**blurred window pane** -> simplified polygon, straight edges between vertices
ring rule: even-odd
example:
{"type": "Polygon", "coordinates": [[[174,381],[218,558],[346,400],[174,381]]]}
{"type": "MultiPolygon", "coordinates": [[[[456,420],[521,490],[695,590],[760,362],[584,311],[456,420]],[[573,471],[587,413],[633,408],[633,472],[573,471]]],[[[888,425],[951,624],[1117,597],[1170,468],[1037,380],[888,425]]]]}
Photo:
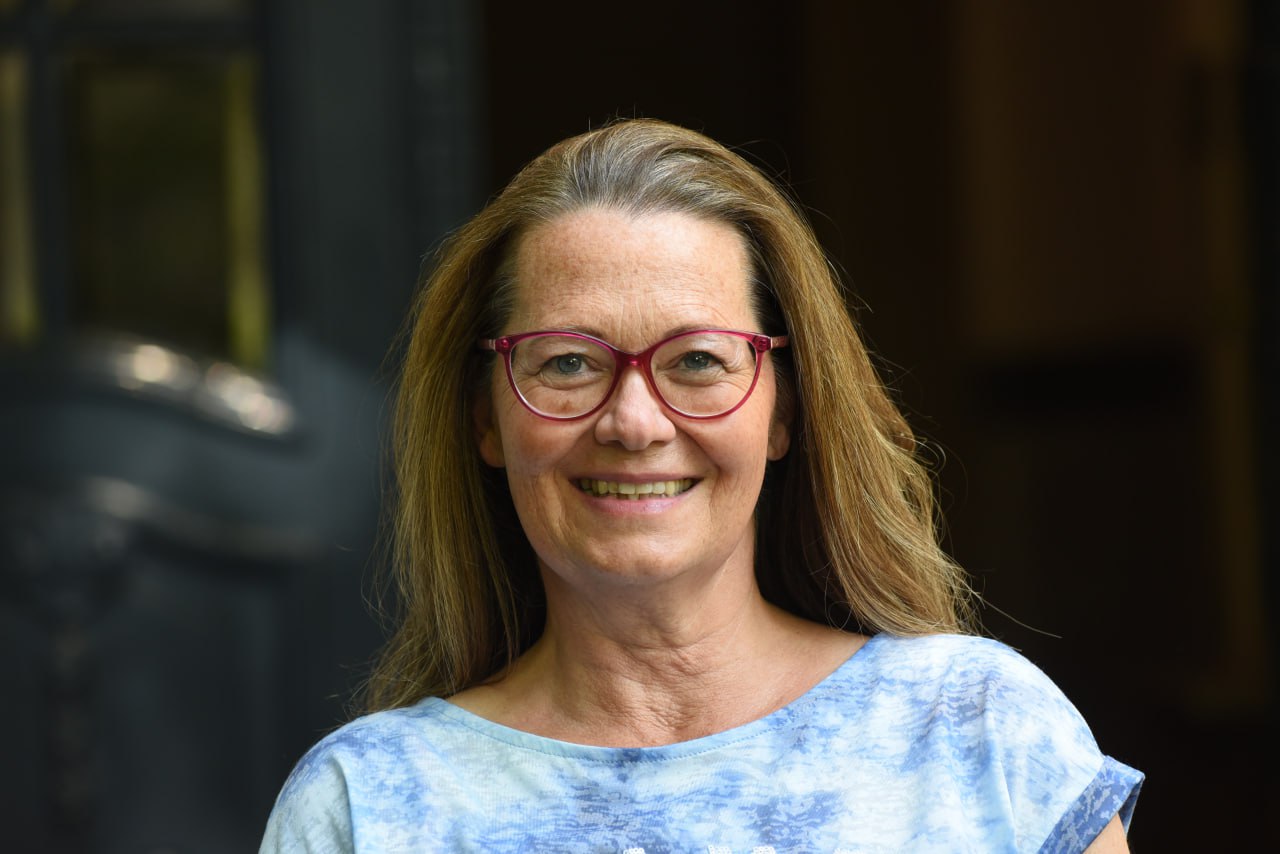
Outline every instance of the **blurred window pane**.
{"type": "Polygon", "coordinates": [[[261,142],[256,119],[256,64],[249,56],[133,51],[126,54],[83,52],[70,58],[67,73],[73,261],[71,289],[72,320],[79,328],[124,331],[154,338],[193,352],[229,358],[249,367],[261,368],[266,358],[269,305],[264,253],[261,142]]]}
{"type": "Polygon", "coordinates": [[[28,128],[25,108],[26,88],[26,67],[22,57],[13,53],[0,52],[0,347],[30,344],[40,333],[34,262],[33,234],[30,203],[29,168],[26,143],[28,128]]]}

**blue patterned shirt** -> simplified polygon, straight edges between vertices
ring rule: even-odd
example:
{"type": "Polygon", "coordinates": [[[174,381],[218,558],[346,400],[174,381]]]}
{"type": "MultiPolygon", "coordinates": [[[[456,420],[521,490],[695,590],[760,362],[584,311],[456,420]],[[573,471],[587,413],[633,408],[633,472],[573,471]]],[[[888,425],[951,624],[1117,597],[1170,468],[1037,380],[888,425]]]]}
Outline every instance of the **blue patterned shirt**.
{"type": "Polygon", "coordinates": [[[785,852],[1081,852],[1118,812],[1127,828],[1143,776],[1100,752],[1082,717],[1049,679],[1019,654],[993,640],[950,635],[907,639],[880,634],[803,697],[761,719],[718,734],[667,746],[628,749],[585,746],[548,739],[492,723],[438,698],[357,719],[326,737],[303,758],[282,790],[266,830],[261,852],[610,852],[614,854],[781,854],[785,852]]]}

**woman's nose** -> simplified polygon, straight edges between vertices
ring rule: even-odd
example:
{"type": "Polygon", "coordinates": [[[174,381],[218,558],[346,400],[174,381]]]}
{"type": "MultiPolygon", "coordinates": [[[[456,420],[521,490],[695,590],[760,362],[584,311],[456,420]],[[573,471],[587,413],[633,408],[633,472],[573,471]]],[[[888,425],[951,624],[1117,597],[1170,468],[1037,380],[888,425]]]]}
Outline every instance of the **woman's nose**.
{"type": "Polygon", "coordinates": [[[606,403],[595,425],[596,439],[603,443],[617,442],[629,450],[641,450],[653,443],[667,442],[675,438],[675,426],[668,412],[647,381],[641,369],[629,368],[624,371],[611,397],[606,403]]]}

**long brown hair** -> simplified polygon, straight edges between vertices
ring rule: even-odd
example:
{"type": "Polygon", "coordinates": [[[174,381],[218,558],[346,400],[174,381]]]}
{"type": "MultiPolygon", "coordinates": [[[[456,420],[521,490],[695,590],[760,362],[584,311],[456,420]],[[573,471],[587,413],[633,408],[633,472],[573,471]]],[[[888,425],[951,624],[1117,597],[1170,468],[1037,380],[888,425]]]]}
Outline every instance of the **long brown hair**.
{"type": "Polygon", "coordinates": [[[789,454],[769,467],[757,510],[757,578],[765,598],[803,617],[844,628],[909,635],[970,628],[970,593],[963,573],[937,545],[932,485],[909,427],[884,390],[849,313],[839,283],[804,217],[784,193],[747,161],[701,134],[651,119],[618,122],[559,143],[532,162],[478,215],[444,242],[424,280],[410,326],[393,427],[395,486],[390,563],[398,604],[394,631],[368,684],[364,705],[369,710],[407,705],[423,697],[456,693],[501,671],[533,643],[542,627],[542,590],[534,556],[517,523],[504,478],[483,465],[476,446],[471,412],[492,368],[491,356],[476,351],[476,339],[497,334],[510,308],[515,244],[526,231],[574,210],[600,205],[635,214],[672,210],[730,225],[745,238],[753,262],[755,306],[764,332],[791,335],[791,348],[776,352],[780,402],[792,427],[789,454]]]}

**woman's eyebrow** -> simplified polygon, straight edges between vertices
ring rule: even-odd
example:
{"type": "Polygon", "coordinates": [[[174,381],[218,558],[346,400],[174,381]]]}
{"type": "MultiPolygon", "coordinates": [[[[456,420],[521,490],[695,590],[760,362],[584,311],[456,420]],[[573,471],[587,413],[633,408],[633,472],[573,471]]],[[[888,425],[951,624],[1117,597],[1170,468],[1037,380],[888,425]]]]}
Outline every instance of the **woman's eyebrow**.
{"type": "MultiPolygon", "coordinates": [[[[681,334],[704,330],[716,330],[730,328],[725,326],[720,322],[693,322],[670,327],[660,334],[652,339],[651,343],[664,340],[681,334]]],[[[597,327],[584,324],[551,324],[537,327],[542,330],[568,332],[586,335],[613,343],[607,334],[597,327]]]]}
{"type": "Polygon", "coordinates": [[[527,331],[565,332],[579,334],[607,340],[600,329],[591,325],[568,323],[543,323],[529,326],[527,331]]]}

